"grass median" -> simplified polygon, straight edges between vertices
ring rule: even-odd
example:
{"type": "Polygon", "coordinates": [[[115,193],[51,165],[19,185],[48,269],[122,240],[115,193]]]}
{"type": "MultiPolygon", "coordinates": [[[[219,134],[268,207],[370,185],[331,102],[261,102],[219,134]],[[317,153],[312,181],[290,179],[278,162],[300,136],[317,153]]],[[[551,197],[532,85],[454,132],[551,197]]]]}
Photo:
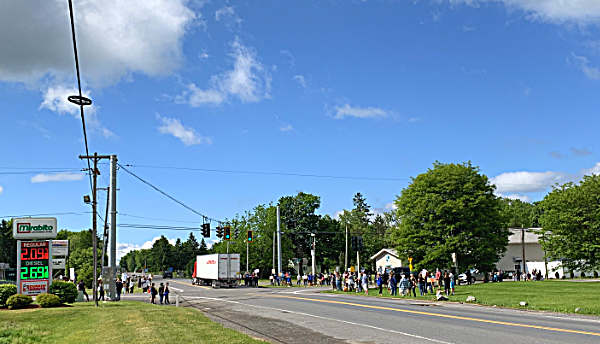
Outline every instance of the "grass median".
{"type": "MultiPolygon", "coordinates": [[[[455,296],[449,296],[449,301],[465,302],[467,297],[472,294],[476,299],[476,304],[521,309],[539,310],[566,313],[574,313],[600,316],[600,282],[537,281],[539,282],[513,282],[491,283],[457,286],[455,296]],[[518,304],[523,300],[529,304],[523,307],[518,304]],[[577,313],[576,308],[581,308],[577,313]]],[[[407,296],[394,296],[394,298],[424,300],[436,300],[435,294],[427,294],[423,297],[419,296],[419,292],[417,289],[417,297],[407,296]]],[[[364,296],[364,293],[327,291],[324,293],[331,293],[360,295],[364,296]]],[[[369,289],[369,296],[378,297],[378,291],[374,289],[369,289]]],[[[391,297],[388,290],[384,288],[383,297],[391,297]]]]}
{"type": "Polygon", "coordinates": [[[139,302],[124,301],[104,304],[94,308],[93,303],[77,303],[72,307],[41,309],[32,309],[0,312],[0,343],[115,343],[140,339],[145,343],[209,343],[224,342],[238,344],[255,344],[262,342],[213,322],[198,311],[190,308],[162,307],[139,302]]]}

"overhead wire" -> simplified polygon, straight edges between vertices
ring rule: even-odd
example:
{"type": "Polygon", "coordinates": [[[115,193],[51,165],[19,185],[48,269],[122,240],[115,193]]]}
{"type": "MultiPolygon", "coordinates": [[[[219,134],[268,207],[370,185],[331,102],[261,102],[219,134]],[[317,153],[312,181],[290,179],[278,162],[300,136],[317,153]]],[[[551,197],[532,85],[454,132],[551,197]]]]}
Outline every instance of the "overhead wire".
{"type": "Polygon", "coordinates": [[[225,221],[218,220],[210,217],[201,213],[180,201],[176,199],[160,189],[149,182],[140,177],[123,166],[124,165],[119,164],[118,165],[120,168],[134,177],[152,188],[185,208],[202,217],[203,219],[220,223],[224,223],[225,221]]]}

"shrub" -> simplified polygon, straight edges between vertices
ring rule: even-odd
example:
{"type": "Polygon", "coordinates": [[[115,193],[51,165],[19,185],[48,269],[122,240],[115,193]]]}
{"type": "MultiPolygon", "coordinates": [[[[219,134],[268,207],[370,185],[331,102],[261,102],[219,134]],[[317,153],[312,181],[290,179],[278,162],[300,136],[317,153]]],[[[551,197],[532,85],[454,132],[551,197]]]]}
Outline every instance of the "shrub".
{"type": "Polygon", "coordinates": [[[33,301],[32,297],[26,295],[20,294],[16,294],[9,297],[6,303],[7,304],[9,309],[19,309],[24,308],[33,302],[33,301]]]}
{"type": "Polygon", "coordinates": [[[15,294],[17,294],[17,289],[15,285],[9,284],[2,284],[4,285],[0,285],[0,307],[5,307],[7,301],[9,297],[15,294]]]}
{"type": "Polygon", "coordinates": [[[593,277],[596,278],[598,278],[598,272],[596,271],[593,272],[593,277]]]}
{"type": "Polygon", "coordinates": [[[45,294],[41,294],[36,297],[36,301],[41,307],[46,308],[57,307],[61,305],[61,303],[60,298],[56,295],[44,293],[45,294]]]}
{"type": "Polygon", "coordinates": [[[76,301],[78,294],[77,288],[74,283],[62,281],[53,281],[53,282],[49,289],[49,293],[58,296],[61,304],[68,303],[73,303],[76,301]]]}

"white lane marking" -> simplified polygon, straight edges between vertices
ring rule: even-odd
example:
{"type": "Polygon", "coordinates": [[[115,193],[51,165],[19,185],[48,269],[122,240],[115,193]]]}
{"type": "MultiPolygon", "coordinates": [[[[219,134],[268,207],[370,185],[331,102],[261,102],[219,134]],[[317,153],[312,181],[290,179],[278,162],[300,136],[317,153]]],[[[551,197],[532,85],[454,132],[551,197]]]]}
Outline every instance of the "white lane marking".
{"type": "Polygon", "coordinates": [[[439,340],[435,339],[398,331],[386,329],[374,326],[336,319],[323,317],[306,313],[287,310],[269,307],[253,305],[248,304],[235,301],[221,299],[217,298],[203,297],[194,297],[192,298],[203,299],[218,301],[232,303],[253,307],[274,310],[282,312],[288,312],[294,314],[302,315],[316,318],[326,320],[334,321],[348,324],[356,326],[360,326],[387,332],[404,335],[409,337],[416,338],[433,342],[445,344],[452,344],[454,343],[439,340]]]}
{"type": "Polygon", "coordinates": [[[184,292],[184,290],[170,286],[169,287],[169,288],[180,292],[184,292]]]}

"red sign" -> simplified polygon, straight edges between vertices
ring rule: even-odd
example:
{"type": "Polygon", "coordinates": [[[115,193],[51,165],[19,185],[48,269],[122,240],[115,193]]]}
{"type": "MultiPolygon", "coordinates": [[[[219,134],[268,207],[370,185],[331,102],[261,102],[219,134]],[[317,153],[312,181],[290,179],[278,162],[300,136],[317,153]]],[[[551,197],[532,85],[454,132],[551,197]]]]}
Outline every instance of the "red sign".
{"type": "Polygon", "coordinates": [[[25,295],[32,296],[38,295],[44,293],[48,293],[48,280],[41,280],[39,281],[25,281],[21,282],[21,284],[20,293],[25,295]]]}
{"type": "Polygon", "coordinates": [[[207,264],[216,264],[216,261],[214,260],[209,260],[208,259],[207,264]]]}

